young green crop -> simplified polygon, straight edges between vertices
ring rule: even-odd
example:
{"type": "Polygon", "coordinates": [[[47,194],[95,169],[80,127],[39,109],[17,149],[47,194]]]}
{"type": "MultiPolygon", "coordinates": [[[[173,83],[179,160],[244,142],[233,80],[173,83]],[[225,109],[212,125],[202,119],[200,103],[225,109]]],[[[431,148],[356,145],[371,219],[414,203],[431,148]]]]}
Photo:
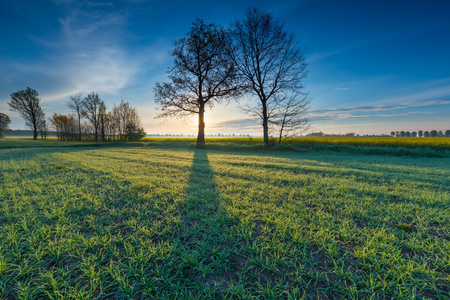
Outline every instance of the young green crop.
{"type": "Polygon", "coordinates": [[[112,147],[66,146],[5,148],[0,151],[0,298],[60,298],[77,299],[108,298],[288,298],[295,299],[327,298],[366,299],[372,298],[436,299],[449,297],[450,222],[450,158],[400,157],[324,152],[249,151],[229,152],[190,148],[190,142],[178,147],[153,141],[112,147]]]}

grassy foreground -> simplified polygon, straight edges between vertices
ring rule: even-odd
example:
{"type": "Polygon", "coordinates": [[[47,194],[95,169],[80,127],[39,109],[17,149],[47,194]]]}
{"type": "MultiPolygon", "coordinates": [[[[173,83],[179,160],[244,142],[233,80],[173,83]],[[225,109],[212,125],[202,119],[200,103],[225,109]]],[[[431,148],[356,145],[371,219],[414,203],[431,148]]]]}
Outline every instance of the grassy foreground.
{"type": "Polygon", "coordinates": [[[339,298],[358,299],[381,298],[416,299],[447,299],[450,295],[450,158],[401,157],[327,152],[248,151],[244,152],[217,151],[184,147],[171,147],[169,143],[140,143],[115,147],[60,143],[44,147],[25,143],[10,147],[2,141],[0,156],[0,298],[21,299],[44,298],[86,299],[99,298],[189,298],[193,299],[216,298],[339,298]]]}

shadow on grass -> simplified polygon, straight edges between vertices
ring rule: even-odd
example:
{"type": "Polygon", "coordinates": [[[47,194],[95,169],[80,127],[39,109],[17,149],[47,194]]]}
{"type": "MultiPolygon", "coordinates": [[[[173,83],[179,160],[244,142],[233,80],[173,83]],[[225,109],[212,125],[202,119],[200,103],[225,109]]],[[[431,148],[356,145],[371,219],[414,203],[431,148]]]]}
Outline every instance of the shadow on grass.
{"type": "Polygon", "coordinates": [[[178,269],[181,270],[182,276],[178,279],[183,279],[185,287],[196,285],[195,290],[199,291],[205,296],[218,296],[229,287],[229,281],[233,279],[230,275],[230,260],[234,251],[229,230],[226,230],[238,221],[228,214],[220,198],[214,178],[213,172],[210,166],[206,149],[195,149],[193,161],[187,188],[185,202],[179,204],[179,210],[181,214],[181,223],[177,232],[175,247],[179,249],[180,264],[178,269]]]}

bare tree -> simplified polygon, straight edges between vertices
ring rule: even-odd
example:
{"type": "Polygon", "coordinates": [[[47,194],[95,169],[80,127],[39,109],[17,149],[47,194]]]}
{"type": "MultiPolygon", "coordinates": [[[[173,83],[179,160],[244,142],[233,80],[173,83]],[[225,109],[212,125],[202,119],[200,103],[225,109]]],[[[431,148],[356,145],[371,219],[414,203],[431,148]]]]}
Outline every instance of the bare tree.
{"type": "Polygon", "coordinates": [[[104,105],[103,101],[100,98],[98,93],[93,92],[89,94],[83,99],[82,108],[82,116],[88,119],[89,123],[92,125],[94,134],[94,140],[97,141],[98,139],[99,128],[100,124],[100,120],[101,110],[104,105]]]}
{"type": "Polygon", "coordinates": [[[75,95],[70,97],[70,99],[67,103],[68,108],[70,109],[76,114],[78,122],[78,140],[82,141],[81,140],[82,133],[81,126],[81,120],[83,113],[83,102],[82,95],[79,93],[75,95]]]}
{"type": "Polygon", "coordinates": [[[112,119],[117,129],[119,136],[120,140],[137,140],[145,136],[145,132],[141,124],[140,118],[136,109],[131,106],[128,102],[121,101],[118,106],[114,105],[112,112],[112,119]]]}
{"type": "Polygon", "coordinates": [[[51,126],[55,128],[58,140],[73,140],[77,138],[79,128],[77,122],[74,117],[75,116],[69,115],[65,115],[54,113],[50,119],[51,126]]]}
{"type": "Polygon", "coordinates": [[[20,116],[26,121],[26,126],[33,130],[33,139],[36,140],[38,135],[39,125],[42,120],[45,120],[45,114],[41,106],[40,101],[39,95],[37,91],[28,87],[26,90],[21,90],[15,93],[11,93],[11,101],[7,103],[10,107],[10,110],[19,112],[20,116]]]}
{"type": "Polygon", "coordinates": [[[271,102],[277,102],[276,97],[280,98],[282,93],[287,93],[291,91],[303,91],[302,81],[307,75],[304,51],[294,40],[294,35],[286,32],[282,23],[273,19],[272,15],[257,9],[250,9],[243,20],[236,21],[232,26],[233,46],[231,53],[232,57],[241,79],[245,82],[246,90],[259,98],[261,111],[259,114],[262,120],[264,143],[269,144],[270,109],[274,107],[271,102]]]}
{"type": "Polygon", "coordinates": [[[9,125],[11,122],[11,121],[8,115],[4,114],[5,113],[0,113],[0,137],[3,137],[3,133],[8,130],[9,126],[9,125]]]}
{"type": "Polygon", "coordinates": [[[211,109],[215,104],[220,103],[226,98],[236,95],[239,90],[234,83],[235,69],[227,53],[229,38],[227,32],[221,27],[211,24],[205,24],[202,20],[197,19],[185,37],[175,42],[175,48],[171,54],[174,58],[174,66],[168,71],[170,83],[157,83],[154,89],[156,101],[161,107],[161,112],[157,117],[170,117],[174,116],[183,117],[193,114],[198,114],[198,129],[197,144],[205,144],[205,128],[204,115],[206,106],[211,109]]]}
{"type": "Polygon", "coordinates": [[[42,140],[47,138],[49,130],[49,129],[47,121],[43,117],[38,123],[38,129],[39,135],[40,135],[42,140]]]}
{"type": "Polygon", "coordinates": [[[308,105],[310,101],[306,94],[301,93],[301,91],[293,91],[295,92],[275,97],[275,109],[273,115],[273,117],[269,118],[269,122],[278,130],[278,135],[279,143],[281,143],[283,137],[287,138],[288,137],[297,135],[305,131],[309,128],[309,118],[307,117],[308,109],[308,105]]]}

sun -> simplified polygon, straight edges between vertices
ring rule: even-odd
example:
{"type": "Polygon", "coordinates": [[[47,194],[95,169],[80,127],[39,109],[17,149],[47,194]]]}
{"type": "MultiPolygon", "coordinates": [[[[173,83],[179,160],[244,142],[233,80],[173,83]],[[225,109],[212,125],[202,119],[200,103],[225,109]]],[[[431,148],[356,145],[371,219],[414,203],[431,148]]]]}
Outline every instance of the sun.
{"type": "MultiPolygon", "coordinates": [[[[194,114],[196,115],[192,117],[192,121],[195,126],[198,127],[198,114],[194,114]]],[[[209,121],[207,117],[205,115],[204,118],[205,126],[208,126],[209,125],[209,121]]]]}

